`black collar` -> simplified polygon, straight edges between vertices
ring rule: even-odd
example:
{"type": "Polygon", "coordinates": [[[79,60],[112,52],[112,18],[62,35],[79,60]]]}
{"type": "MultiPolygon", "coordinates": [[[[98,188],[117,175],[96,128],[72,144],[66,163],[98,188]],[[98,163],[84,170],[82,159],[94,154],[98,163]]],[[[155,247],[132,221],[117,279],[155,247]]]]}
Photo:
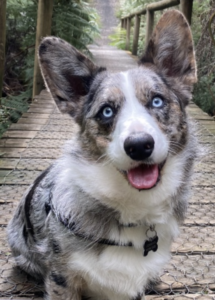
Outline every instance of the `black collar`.
{"type": "MultiPolygon", "coordinates": [[[[60,216],[59,215],[58,219],[62,225],[68,229],[77,237],[84,240],[89,241],[94,244],[97,244],[95,243],[111,246],[118,246],[129,247],[133,247],[133,243],[132,242],[124,243],[118,243],[113,240],[109,239],[105,239],[101,238],[96,239],[95,237],[90,235],[90,236],[85,235],[85,234],[78,231],[77,231],[75,222],[70,223],[69,224],[68,219],[65,218],[65,219],[60,216]]],[[[55,216],[57,215],[54,212],[55,216]]],[[[131,226],[126,226],[129,227],[133,227],[131,226]]]]}
{"type": "MultiPolygon", "coordinates": [[[[73,233],[73,235],[83,240],[90,241],[90,244],[100,244],[108,246],[115,246],[130,247],[134,247],[133,243],[132,242],[124,243],[118,243],[113,240],[110,239],[96,238],[95,237],[90,235],[90,236],[86,235],[78,230],[76,225],[75,222],[69,223],[69,220],[66,218],[61,218],[63,217],[57,215],[51,201],[49,203],[52,212],[56,218],[56,219],[60,221],[61,224],[73,233]]],[[[158,248],[158,238],[157,233],[155,229],[155,225],[150,225],[146,231],[146,235],[147,239],[143,245],[143,256],[147,256],[149,251],[151,251],[156,252],[158,248]],[[153,232],[154,236],[152,237],[148,236],[149,231],[153,232]]],[[[125,225],[119,224],[119,227],[136,227],[142,225],[140,224],[136,224],[130,223],[132,224],[125,225]]]]}
{"type": "MultiPolygon", "coordinates": [[[[118,243],[113,240],[107,239],[101,239],[103,238],[96,239],[92,236],[88,236],[82,233],[78,232],[76,228],[75,223],[69,224],[68,220],[63,220],[60,216],[59,220],[63,226],[67,228],[77,237],[83,240],[90,241],[90,244],[100,244],[108,246],[117,246],[130,247],[134,247],[132,242],[124,243],[118,243]]],[[[152,231],[156,234],[152,237],[148,237],[148,238],[143,245],[143,256],[146,257],[150,251],[156,252],[158,248],[158,238],[157,233],[155,230],[155,225],[153,225],[148,228],[146,232],[146,237],[148,233],[148,231],[152,231]]]]}

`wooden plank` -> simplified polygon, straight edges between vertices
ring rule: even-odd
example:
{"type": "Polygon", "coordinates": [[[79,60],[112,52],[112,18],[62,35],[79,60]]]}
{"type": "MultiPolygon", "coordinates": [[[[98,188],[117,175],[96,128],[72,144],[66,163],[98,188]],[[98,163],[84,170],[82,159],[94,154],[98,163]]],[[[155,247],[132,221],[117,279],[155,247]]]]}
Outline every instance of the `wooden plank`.
{"type": "Polygon", "coordinates": [[[42,96],[37,97],[39,98],[34,97],[33,102],[34,104],[34,102],[38,103],[36,102],[47,103],[53,103],[51,104],[55,103],[55,102],[50,93],[48,93],[48,94],[42,97],[42,96]]]}
{"type": "MultiPolygon", "coordinates": [[[[167,276],[161,276],[161,278],[162,282],[156,287],[156,293],[159,294],[161,293],[163,295],[166,293],[173,293],[173,295],[171,299],[177,299],[176,295],[180,296],[180,293],[186,294],[188,289],[190,293],[194,293],[199,291],[201,293],[205,289],[214,291],[215,285],[211,283],[207,284],[207,281],[198,280],[196,284],[195,281],[195,276],[194,278],[186,276],[182,278],[181,276],[181,282],[177,277],[175,278],[171,276],[169,278],[169,272],[167,276]]],[[[200,298],[195,298],[195,300],[200,299],[202,299],[200,295],[200,298]]],[[[186,299],[189,299],[189,294],[188,294],[186,299]]],[[[187,256],[183,256],[182,259],[186,257],[187,256]]],[[[208,300],[212,298],[206,298],[208,300]]]]}
{"type": "Polygon", "coordinates": [[[5,169],[9,170],[14,169],[19,161],[19,159],[0,159],[0,169],[5,169]]]}
{"type": "Polygon", "coordinates": [[[37,131],[22,131],[14,130],[16,131],[9,130],[11,131],[6,131],[3,135],[2,137],[5,138],[25,138],[23,139],[29,138],[33,138],[37,135],[37,131]]]}
{"type": "Polygon", "coordinates": [[[42,129],[43,125],[37,124],[23,124],[17,123],[15,124],[10,124],[12,125],[8,128],[9,132],[11,130],[15,130],[30,131],[28,130],[33,131],[38,131],[42,129]]]}
{"type": "Polygon", "coordinates": [[[198,121],[200,125],[203,125],[214,124],[215,127],[215,120],[213,119],[205,119],[207,120],[202,120],[198,121]]]}
{"type": "Polygon", "coordinates": [[[37,103],[33,102],[30,106],[32,108],[41,108],[48,109],[52,109],[56,108],[56,105],[53,103],[48,104],[46,103],[40,103],[42,102],[37,103]]]}
{"type": "MultiPolygon", "coordinates": [[[[182,295],[178,293],[174,295],[155,295],[145,296],[145,299],[148,300],[183,300],[187,300],[191,299],[196,300],[214,300],[215,298],[215,294],[207,294],[207,293],[204,295],[200,293],[198,294],[186,294],[182,295]]],[[[20,298],[19,300],[21,300],[20,298]]],[[[1,297],[0,299],[1,300],[1,297]]]]}
{"type": "Polygon", "coordinates": [[[6,170],[0,170],[0,177],[2,178],[6,176],[8,175],[6,174],[10,173],[6,170]]]}
{"type": "MultiPolygon", "coordinates": [[[[187,294],[181,295],[178,293],[175,295],[155,295],[145,296],[145,299],[148,300],[174,300],[172,299],[181,300],[187,300],[191,299],[196,300],[214,300],[215,298],[215,294],[204,294],[206,295],[200,294],[187,294]]],[[[32,296],[34,297],[30,297],[26,296],[27,297],[20,296],[22,297],[14,296],[16,297],[12,296],[12,298],[10,297],[11,298],[0,297],[0,300],[43,300],[43,298],[32,296]]]]}
{"type": "Polygon", "coordinates": [[[200,108],[196,107],[188,107],[187,110],[188,112],[196,115],[200,114],[198,115],[203,115],[207,116],[212,119],[214,119],[206,113],[201,110],[200,108]]]}
{"type": "Polygon", "coordinates": [[[41,107],[42,108],[31,108],[31,106],[27,112],[32,113],[36,113],[47,114],[51,114],[52,113],[54,109],[47,109],[49,108],[45,109],[41,107]]]}
{"type": "Polygon", "coordinates": [[[37,170],[42,171],[48,167],[50,166],[53,161],[53,159],[51,158],[23,158],[23,156],[21,160],[18,158],[1,158],[0,161],[0,169],[7,170],[13,170],[14,168],[17,170],[37,170]]]}
{"type": "Polygon", "coordinates": [[[23,120],[23,118],[38,119],[48,119],[50,115],[50,113],[47,114],[43,113],[44,114],[37,113],[33,113],[25,112],[27,113],[23,113],[22,118],[23,120]]]}
{"type": "Polygon", "coordinates": [[[11,157],[18,158],[20,157],[22,152],[27,149],[25,148],[10,148],[2,147],[4,148],[0,148],[0,153],[2,153],[1,157],[3,158],[7,157],[11,157]]]}
{"type": "Polygon", "coordinates": [[[207,129],[215,129],[215,122],[211,122],[209,123],[209,122],[201,125],[203,126],[207,129]]]}
{"type": "Polygon", "coordinates": [[[189,115],[193,118],[198,121],[199,120],[213,120],[210,116],[202,114],[193,114],[189,112],[189,115]]]}
{"type": "Polygon", "coordinates": [[[15,184],[22,185],[28,185],[32,184],[37,177],[38,176],[41,174],[41,171],[34,171],[36,170],[28,171],[15,171],[11,172],[7,170],[0,170],[0,184],[11,185],[15,184]]]}
{"type": "Polygon", "coordinates": [[[191,106],[193,107],[189,106],[188,106],[186,110],[191,113],[196,114],[204,115],[207,116],[212,119],[212,117],[207,114],[208,113],[203,112],[200,108],[196,106],[191,106]]]}
{"type": "Polygon", "coordinates": [[[12,296],[8,298],[7,296],[7,298],[3,297],[4,298],[0,297],[0,300],[43,300],[44,298],[39,297],[39,298],[34,296],[30,297],[26,296],[28,297],[22,297],[24,296],[19,297],[15,296],[15,297],[11,295],[12,296]]]}
{"type": "MultiPolygon", "coordinates": [[[[0,196],[0,205],[13,203],[17,203],[18,205],[19,201],[20,203],[21,197],[19,197],[11,199],[2,199],[0,196]]],[[[1,250],[2,250],[0,247],[0,252],[1,254],[1,250]]]]}
{"type": "Polygon", "coordinates": [[[209,120],[210,119],[213,120],[213,118],[207,114],[202,111],[201,109],[195,108],[188,108],[187,110],[189,114],[197,116],[207,116],[209,120]]]}
{"type": "Polygon", "coordinates": [[[8,147],[14,148],[12,147],[17,148],[21,148],[28,147],[29,143],[32,140],[30,139],[20,139],[8,138],[6,139],[1,139],[0,141],[0,145],[1,149],[3,147],[10,148],[8,147]]]}
{"type": "Polygon", "coordinates": [[[17,124],[32,124],[43,125],[47,123],[49,119],[47,118],[40,119],[32,118],[22,118],[18,120],[17,124]]]}
{"type": "Polygon", "coordinates": [[[38,158],[42,159],[43,158],[48,159],[53,159],[57,158],[60,154],[61,153],[61,149],[57,148],[41,148],[43,149],[37,148],[27,148],[29,149],[23,148],[0,148],[1,158],[18,158],[22,157],[22,159],[25,158],[38,158]]]}
{"type": "Polygon", "coordinates": [[[34,97],[33,102],[34,103],[35,101],[35,103],[39,102],[44,103],[55,103],[55,102],[52,97],[50,93],[48,91],[48,94],[44,96],[42,96],[34,97]]]}
{"type": "Polygon", "coordinates": [[[65,140],[63,138],[60,142],[59,139],[49,139],[48,141],[45,139],[38,139],[38,138],[33,140],[29,139],[13,139],[7,138],[9,139],[1,139],[0,142],[0,148],[27,148],[28,146],[28,149],[33,148],[41,148],[41,152],[43,151],[42,148],[60,148],[65,144],[65,140]]]}
{"type": "Polygon", "coordinates": [[[211,129],[213,128],[207,128],[207,129],[211,134],[215,135],[215,128],[211,129]]]}

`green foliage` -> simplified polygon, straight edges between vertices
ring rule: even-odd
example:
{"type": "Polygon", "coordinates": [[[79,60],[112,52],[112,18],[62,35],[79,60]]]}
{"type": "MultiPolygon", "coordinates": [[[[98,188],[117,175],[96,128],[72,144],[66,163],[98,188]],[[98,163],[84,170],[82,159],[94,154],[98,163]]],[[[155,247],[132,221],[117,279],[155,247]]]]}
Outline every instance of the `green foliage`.
{"type": "Polygon", "coordinates": [[[202,32],[207,24],[207,20],[204,20],[204,16],[211,10],[210,3],[211,0],[205,0],[203,1],[193,1],[193,5],[192,22],[192,31],[193,35],[194,43],[197,44],[201,36],[202,32]]]}
{"type": "MultiPolygon", "coordinates": [[[[153,2],[151,0],[120,0],[120,10],[117,16],[121,18],[122,17],[130,14],[131,12],[140,10],[141,9],[147,5],[147,4],[151,3],[153,2]]],[[[154,2],[160,1],[158,0],[153,1],[154,2]]]]}
{"type": "MultiPolygon", "coordinates": [[[[27,110],[32,94],[33,74],[34,65],[35,45],[38,0],[7,0],[6,27],[7,25],[6,42],[6,57],[3,96],[5,96],[1,99],[2,105],[0,108],[0,134],[8,125],[11,121],[16,122],[21,113],[27,110]]],[[[89,54],[87,45],[93,42],[94,37],[99,34],[98,21],[98,15],[95,9],[91,7],[86,0],[54,0],[52,23],[52,34],[66,40],[77,48],[89,54]]]]}
{"type": "Polygon", "coordinates": [[[96,10],[89,6],[88,2],[81,0],[82,1],[60,0],[55,0],[54,7],[52,29],[52,35],[58,36],[66,40],[77,48],[88,52],[87,45],[93,42],[94,37],[99,34],[98,22],[98,16],[96,10]]]}
{"type": "Polygon", "coordinates": [[[213,74],[209,74],[211,75],[206,75],[201,77],[196,85],[194,89],[194,102],[199,106],[206,112],[211,115],[215,115],[215,83],[214,85],[215,79],[213,74]]]}
{"type": "MultiPolygon", "coordinates": [[[[198,82],[194,89],[194,99],[195,103],[203,109],[203,110],[211,115],[215,115],[215,63],[214,65],[215,57],[215,48],[210,36],[208,26],[210,17],[214,13],[215,5],[215,0],[206,0],[204,1],[194,1],[194,6],[192,22],[192,28],[194,40],[196,47],[196,54],[198,69],[198,82]]],[[[215,36],[215,20],[213,20],[211,26],[213,36],[215,36]]]]}
{"type": "MultiPolygon", "coordinates": [[[[142,9],[152,2],[157,2],[161,0],[153,0],[155,1],[147,0],[120,0],[120,9],[117,15],[119,19],[122,17],[129,15],[131,12],[138,11],[142,9]]],[[[145,42],[146,28],[146,17],[144,14],[141,18],[139,34],[138,47],[138,56],[140,56],[143,52],[146,46],[145,42]]],[[[121,33],[119,29],[118,28],[115,30],[115,34],[110,37],[112,41],[112,43],[110,44],[117,46],[119,40],[121,40],[121,33]]],[[[132,18],[131,21],[130,42],[131,41],[129,50],[133,49],[132,48],[134,29],[134,18],[132,18]]],[[[157,11],[155,15],[155,24],[158,19],[159,19],[162,12],[157,11]]],[[[122,40],[119,44],[121,49],[121,45],[123,45],[123,41],[122,40]]],[[[126,35],[126,29],[125,31],[125,37],[126,35]]]]}
{"type": "MultiPolygon", "coordinates": [[[[194,100],[196,104],[200,106],[203,110],[212,115],[215,115],[215,63],[214,65],[215,57],[215,47],[209,34],[208,25],[210,18],[215,10],[215,0],[195,0],[193,3],[192,26],[192,30],[194,41],[196,48],[196,54],[198,69],[198,82],[194,89],[194,100]]],[[[120,9],[117,16],[120,18],[130,14],[130,13],[141,9],[150,3],[159,1],[143,0],[120,0],[120,9]]],[[[141,55],[146,46],[145,41],[146,17],[142,15],[141,20],[138,47],[138,55],[141,55]]],[[[123,49],[125,46],[125,39],[123,44],[121,31],[117,28],[116,33],[112,37],[112,44],[123,49]]],[[[215,16],[211,25],[212,33],[215,40],[215,16]]],[[[157,22],[163,12],[161,11],[155,13],[155,23],[157,22]]],[[[131,40],[130,50],[132,49],[133,31],[134,24],[132,23],[130,40],[131,40]]],[[[126,36],[126,30],[123,34],[126,36]]]]}
{"type": "Polygon", "coordinates": [[[115,32],[109,36],[109,38],[111,41],[111,45],[123,50],[125,50],[126,42],[126,31],[125,29],[121,29],[119,25],[115,30],[115,32]]]}
{"type": "Polygon", "coordinates": [[[9,126],[11,122],[16,123],[22,114],[27,111],[29,105],[28,100],[31,96],[31,91],[32,90],[28,89],[26,91],[21,93],[20,95],[8,97],[1,98],[0,120],[0,138],[4,132],[9,126]]]}

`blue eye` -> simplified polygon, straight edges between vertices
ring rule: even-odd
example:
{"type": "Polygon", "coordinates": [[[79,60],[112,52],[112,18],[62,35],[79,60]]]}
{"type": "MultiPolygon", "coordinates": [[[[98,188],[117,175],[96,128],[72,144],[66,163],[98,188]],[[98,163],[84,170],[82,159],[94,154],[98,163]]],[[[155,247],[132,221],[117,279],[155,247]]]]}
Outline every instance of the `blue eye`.
{"type": "Polygon", "coordinates": [[[163,107],[164,102],[159,96],[155,96],[152,100],[152,107],[155,108],[159,108],[163,107]]]}
{"type": "Polygon", "coordinates": [[[106,118],[111,118],[113,115],[113,111],[111,107],[109,106],[105,106],[107,107],[104,107],[102,111],[102,115],[106,118]]]}

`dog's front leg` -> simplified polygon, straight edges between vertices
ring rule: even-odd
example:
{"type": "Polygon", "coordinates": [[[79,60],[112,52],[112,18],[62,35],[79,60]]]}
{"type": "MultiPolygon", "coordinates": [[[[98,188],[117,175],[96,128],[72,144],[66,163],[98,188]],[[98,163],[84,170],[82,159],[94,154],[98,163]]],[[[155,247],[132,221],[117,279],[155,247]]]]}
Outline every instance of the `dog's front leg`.
{"type": "Polygon", "coordinates": [[[58,272],[54,271],[52,271],[47,277],[45,287],[46,285],[45,300],[81,300],[81,296],[83,287],[83,281],[80,277],[76,276],[65,276],[58,272]]]}

